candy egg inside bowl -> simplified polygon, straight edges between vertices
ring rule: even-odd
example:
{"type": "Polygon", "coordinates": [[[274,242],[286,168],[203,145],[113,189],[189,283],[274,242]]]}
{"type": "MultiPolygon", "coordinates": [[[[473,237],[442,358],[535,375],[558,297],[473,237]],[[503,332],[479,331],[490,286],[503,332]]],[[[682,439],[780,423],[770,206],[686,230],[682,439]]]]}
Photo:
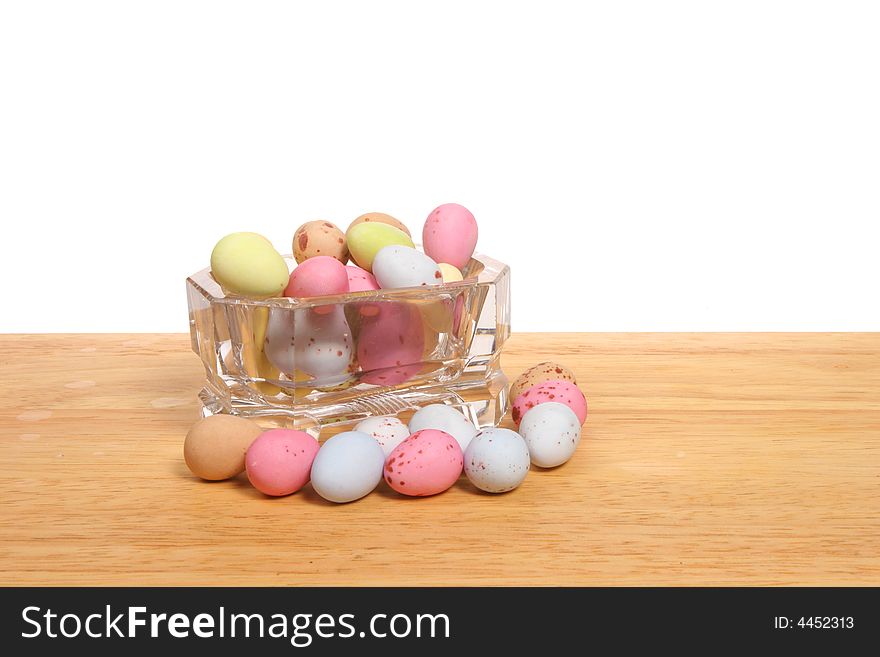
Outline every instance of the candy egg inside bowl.
{"type": "MultiPolygon", "coordinates": [[[[440,285],[360,291],[321,297],[253,299],[227,293],[207,268],[186,278],[192,348],[205,366],[206,380],[200,395],[205,415],[224,413],[263,418],[283,426],[300,428],[316,435],[322,427],[353,424],[369,416],[405,414],[430,404],[445,403],[457,407],[479,427],[496,426],[508,408],[507,381],[500,368],[500,353],[510,331],[510,269],[487,255],[474,255],[461,270],[463,280],[440,285]]],[[[297,265],[293,256],[284,256],[290,271],[297,265]]]]}

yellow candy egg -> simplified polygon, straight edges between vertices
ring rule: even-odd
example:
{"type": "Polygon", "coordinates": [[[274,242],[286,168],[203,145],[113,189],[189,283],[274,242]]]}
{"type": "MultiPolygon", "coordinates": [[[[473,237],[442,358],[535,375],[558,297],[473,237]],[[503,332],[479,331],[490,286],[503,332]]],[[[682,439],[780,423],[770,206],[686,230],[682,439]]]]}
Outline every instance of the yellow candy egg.
{"type": "Polygon", "coordinates": [[[211,273],[222,287],[232,293],[253,298],[264,298],[280,296],[288,283],[289,273],[286,262],[265,237],[256,233],[248,232],[239,232],[225,236],[216,245],[211,255],[211,273]]]}
{"type": "Polygon", "coordinates": [[[414,244],[409,236],[402,231],[388,224],[376,222],[364,222],[350,228],[347,234],[347,243],[352,258],[359,267],[371,272],[373,260],[378,252],[383,248],[390,245],[399,245],[414,248],[414,244]]]}
{"type": "Polygon", "coordinates": [[[438,268],[440,269],[444,283],[449,283],[461,281],[463,280],[463,276],[459,269],[452,265],[447,263],[438,263],[438,268]]]}

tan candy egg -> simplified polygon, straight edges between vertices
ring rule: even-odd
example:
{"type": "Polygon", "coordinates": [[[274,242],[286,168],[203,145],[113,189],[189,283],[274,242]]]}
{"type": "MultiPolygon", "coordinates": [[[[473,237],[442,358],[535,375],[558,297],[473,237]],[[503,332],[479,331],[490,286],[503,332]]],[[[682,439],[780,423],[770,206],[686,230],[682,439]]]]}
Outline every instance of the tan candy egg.
{"type": "Polygon", "coordinates": [[[295,233],[293,240],[293,252],[297,263],[301,263],[310,258],[317,256],[330,256],[340,261],[344,265],[349,261],[349,254],[344,233],[335,225],[327,221],[317,220],[308,222],[299,227],[295,233]]]}
{"type": "Polygon", "coordinates": [[[379,212],[369,212],[358,217],[352,222],[348,228],[348,232],[354,227],[365,222],[376,222],[390,225],[402,231],[411,237],[411,233],[404,223],[390,215],[379,212]]]}
{"type": "Polygon", "coordinates": [[[253,421],[235,416],[220,414],[200,419],[189,430],[184,443],[184,458],[189,469],[197,476],[206,480],[221,480],[231,478],[245,470],[245,454],[249,446],[263,432],[262,428],[253,421]]]}
{"type": "Polygon", "coordinates": [[[510,391],[509,398],[511,402],[515,401],[521,393],[535,385],[548,381],[569,381],[575,384],[577,383],[574,375],[568,368],[550,361],[540,363],[524,371],[514,382],[511,386],[510,391]]]}

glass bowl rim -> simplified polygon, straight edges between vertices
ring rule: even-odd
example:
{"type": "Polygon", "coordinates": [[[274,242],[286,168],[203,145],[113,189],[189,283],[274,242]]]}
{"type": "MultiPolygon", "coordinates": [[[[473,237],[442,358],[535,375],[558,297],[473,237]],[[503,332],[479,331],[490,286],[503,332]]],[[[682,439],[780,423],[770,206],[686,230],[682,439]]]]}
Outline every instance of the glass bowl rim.
{"type": "MultiPolygon", "coordinates": [[[[411,299],[415,296],[423,297],[427,294],[431,296],[440,296],[445,292],[451,293],[471,287],[487,286],[497,282],[509,269],[508,265],[482,254],[474,254],[471,258],[484,266],[476,277],[437,285],[357,291],[340,294],[319,296],[305,298],[275,297],[263,299],[234,295],[226,296],[212,275],[210,266],[187,277],[186,282],[194,287],[213,304],[255,306],[274,308],[293,309],[308,308],[321,305],[335,305],[353,302],[378,302],[411,299]],[[207,289],[204,284],[195,278],[204,276],[224,294],[219,296],[207,289]]],[[[284,254],[284,259],[288,262],[294,260],[292,254],[284,254]]]]}

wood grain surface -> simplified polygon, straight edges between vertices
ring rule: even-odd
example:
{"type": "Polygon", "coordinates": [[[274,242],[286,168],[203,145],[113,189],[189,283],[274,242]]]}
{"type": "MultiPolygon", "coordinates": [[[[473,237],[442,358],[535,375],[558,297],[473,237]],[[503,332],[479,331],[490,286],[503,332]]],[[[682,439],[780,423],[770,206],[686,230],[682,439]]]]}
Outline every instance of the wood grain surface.
{"type": "Polygon", "coordinates": [[[880,334],[518,334],[507,345],[502,365],[511,377],[540,360],[557,359],[574,370],[591,406],[584,437],[573,460],[556,470],[532,471],[520,489],[501,497],[480,493],[463,479],[446,494],[426,499],[405,499],[383,486],[360,502],[339,506],[324,502],[309,488],[289,498],[267,499],[242,479],[210,484],[191,477],[182,460],[182,438],[198,415],[196,397],[204,373],[186,335],[0,335],[2,408],[0,418],[0,585],[741,585],[880,585],[880,334]]]}

